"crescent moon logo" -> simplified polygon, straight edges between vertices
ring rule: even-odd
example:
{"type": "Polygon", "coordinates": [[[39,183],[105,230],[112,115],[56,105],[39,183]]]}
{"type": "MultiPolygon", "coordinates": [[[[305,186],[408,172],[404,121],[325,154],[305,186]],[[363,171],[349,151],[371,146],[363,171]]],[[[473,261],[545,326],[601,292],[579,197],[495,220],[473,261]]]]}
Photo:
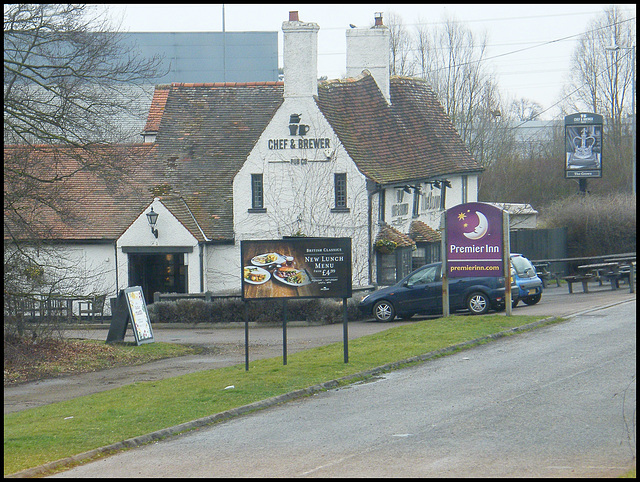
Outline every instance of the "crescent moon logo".
{"type": "Polygon", "coordinates": [[[486,217],[480,212],[476,210],[476,214],[478,217],[479,222],[472,232],[467,233],[466,231],[462,234],[469,239],[476,240],[480,239],[487,233],[488,227],[488,221],[486,217]]]}

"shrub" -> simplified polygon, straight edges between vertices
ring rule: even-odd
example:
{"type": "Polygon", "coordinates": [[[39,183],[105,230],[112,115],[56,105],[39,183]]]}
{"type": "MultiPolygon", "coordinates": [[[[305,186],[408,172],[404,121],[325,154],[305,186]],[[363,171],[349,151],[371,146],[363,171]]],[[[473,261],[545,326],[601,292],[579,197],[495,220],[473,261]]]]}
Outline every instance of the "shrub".
{"type": "Polygon", "coordinates": [[[583,257],[604,255],[636,251],[636,197],[630,194],[618,194],[598,196],[597,195],[573,196],[563,200],[557,201],[541,211],[541,222],[546,228],[567,227],[567,257],[583,257]]]}
{"type": "MultiPolygon", "coordinates": [[[[154,303],[148,306],[151,323],[217,323],[244,322],[245,302],[248,321],[261,323],[280,322],[283,318],[283,300],[279,299],[267,300],[256,300],[244,302],[239,298],[218,298],[208,302],[201,300],[193,300],[185,299],[172,302],[165,301],[154,303]]],[[[342,301],[333,299],[292,299],[287,301],[287,320],[317,322],[325,324],[342,323],[343,319],[342,301]]],[[[356,296],[347,301],[347,316],[351,321],[363,318],[358,309],[357,305],[362,296],[356,296]]]]}

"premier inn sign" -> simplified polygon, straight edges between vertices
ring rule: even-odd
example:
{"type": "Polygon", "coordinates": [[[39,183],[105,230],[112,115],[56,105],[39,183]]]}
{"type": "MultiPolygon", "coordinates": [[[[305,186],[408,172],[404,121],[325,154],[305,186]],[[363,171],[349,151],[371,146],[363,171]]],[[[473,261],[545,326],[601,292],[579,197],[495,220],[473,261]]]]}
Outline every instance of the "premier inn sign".
{"type": "Polygon", "coordinates": [[[450,208],[446,213],[446,237],[447,273],[450,278],[467,277],[482,277],[486,276],[497,277],[504,276],[503,247],[503,210],[485,203],[467,203],[450,208]]]}

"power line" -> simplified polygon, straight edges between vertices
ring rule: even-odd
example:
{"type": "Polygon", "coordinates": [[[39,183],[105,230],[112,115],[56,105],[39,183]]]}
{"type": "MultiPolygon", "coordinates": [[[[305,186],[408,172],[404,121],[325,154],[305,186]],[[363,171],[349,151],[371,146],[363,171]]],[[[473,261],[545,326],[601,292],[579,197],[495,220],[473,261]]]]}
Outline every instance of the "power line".
{"type": "MultiPolygon", "coordinates": [[[[559,101],[552,105],[548,108],[541,111],[538,115],[544,114],[561,103],[586,86],[589,82],[584,82],[584,83],[559,100],[559,101]]],[[[617,65],[620,61],[627,57],[631,55],[631,52],[627,52],[613,63],[613,65],[617,65]]],[[[609,69],[609,67],[605,67],[603,70],[596,74],[596,77],[599,77],[605,74],[609,69]]],[[[515,129],[520,127],[529,121],[525,121],[517,126],[510,127],[511,129],[515,129]]],[[[635,66],[632,67],[635,68],[635,66]]]]}
{"type": "Polygon", "coordinates": [[[620,25],[631,21],[635,21],[637,17],[632,17],[632,18],[601,27],[585,32],[544,42],[543,43],[504,53],[471,61],[465,62],[451,66],[441,68],[428,71],[428,73],[437,72],[455,67],[460,67],[477,63],[484,62],[491,60],[537,48],[555,43],[582,36],[588,33],[594,33],[600,30],[608,29],[614,26],[620,25]]]}

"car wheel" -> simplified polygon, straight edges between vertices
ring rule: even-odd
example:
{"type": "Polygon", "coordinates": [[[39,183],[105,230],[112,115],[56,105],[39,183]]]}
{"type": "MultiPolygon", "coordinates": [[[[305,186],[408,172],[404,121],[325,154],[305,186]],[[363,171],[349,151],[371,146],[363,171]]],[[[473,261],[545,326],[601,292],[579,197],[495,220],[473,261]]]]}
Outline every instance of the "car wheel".
{"type": "Polygon", "coordinates": [[[512,301],[512,308],[514,308],[518,305],[519,301],[519,298],[512,301]]]}
{"type": "Polygon", "coordinates": [[[383,322],[388,322],[392,321],[395,317],[395,310],[393,306],[390,302],[384,300],[378,302],[374,305],[373,312],[376,320],[383,322]]]}
{"type": "Polygon", "coordinates": [[[477,315],[485,314],[488,312],[490,305],[490,301],[487,295],[481,292],[473,292],[467,299],[467,306],[469,310],[472,314],[477,315]]]}
{"type": "Polygon", "coordinates": [[[541,297],[541,293],[525,298],[523,298],[523,302],[528,305],[534,305],[540,301],[541,297]]]}

